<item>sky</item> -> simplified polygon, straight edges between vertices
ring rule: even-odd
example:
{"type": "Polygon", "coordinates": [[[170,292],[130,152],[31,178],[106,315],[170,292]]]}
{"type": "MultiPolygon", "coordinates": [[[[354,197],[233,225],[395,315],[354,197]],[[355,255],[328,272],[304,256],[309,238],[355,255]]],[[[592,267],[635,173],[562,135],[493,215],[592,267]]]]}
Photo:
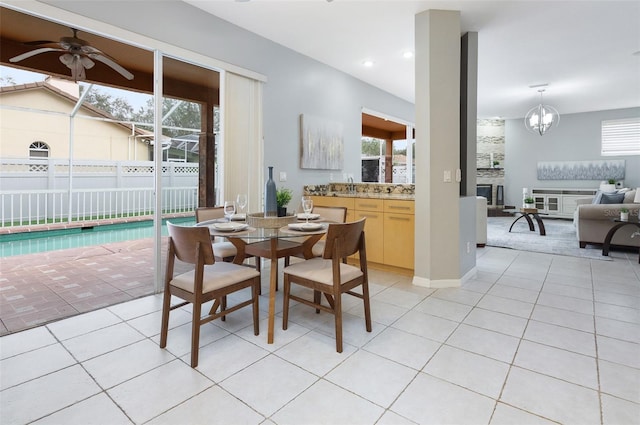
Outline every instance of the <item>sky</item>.
{"type": "MultiPolygon", "coordinates": [[[[47,75],[4,66],[0,66],[0,77],[7,78],[12,78],[15,84],[22,84],[45,81],[47,75]]],[[[109,94],[114,97],[126,98],[136,111],[141,107],[146,107],[146,100],[152,97],[152,96],[130,91],[115,89],[110,87],[96,85],[101,92],[109,94]]],[[[6,83],[2,82],[4,86],[6,83]]]]}

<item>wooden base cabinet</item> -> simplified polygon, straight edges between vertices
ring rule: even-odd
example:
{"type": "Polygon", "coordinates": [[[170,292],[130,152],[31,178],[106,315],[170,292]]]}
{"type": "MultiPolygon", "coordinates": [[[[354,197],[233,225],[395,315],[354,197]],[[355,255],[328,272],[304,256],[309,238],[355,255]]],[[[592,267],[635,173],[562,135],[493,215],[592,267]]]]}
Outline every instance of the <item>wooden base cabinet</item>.
{"type": "Polygon", "coordinates": [[[367,262],[384,263],[384,236],[383,227],[384,223],[383,216],[383,199],[354,198],[354,219],[357,221],[366,216],[365,228],[366,248],[367,262]]]}
{"type": "Polygon", "coordinates": [[[384,200],[384,222],[383,226],[384,232],[384,264],[397,267],[409,269],[414,269],[414,247],[415,243],[414,232],[415,223],[414,216],[414,201],[389,200],[384,200]]]}
{"type": "Polygon", "coordinates": [[[351,197],[333,197],[313,196],[314,205],[323,206],[341,206],[347,208],[347,221],[354,221],[366,217],[365,229],[367,256],[368,262],[375,263],[381,267],[387,266],[391,270],[405,269],[414,270],[414,232],[415,222],[414,218],[415,210],[413,200],[378,199],[351,197]]]}

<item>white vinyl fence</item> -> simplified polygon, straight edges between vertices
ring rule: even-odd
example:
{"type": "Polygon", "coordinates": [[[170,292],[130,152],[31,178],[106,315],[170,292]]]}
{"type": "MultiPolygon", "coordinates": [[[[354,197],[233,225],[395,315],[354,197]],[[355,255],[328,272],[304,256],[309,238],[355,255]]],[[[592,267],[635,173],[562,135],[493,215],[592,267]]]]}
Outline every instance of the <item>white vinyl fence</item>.
{"type": "MultiPolygon", "coordinates": [[[[1,227],[66,222],[121,218],[136,216],[151,215],[154,211],[154,190],[146,188],[138,189],[117,189],[79,190],[71,192],[71,203],[69,203],[69,192],[64,190],[38,191],[16,191],[0,192],[1,227]]],[[[192,187],[184,188],[162,188],[162,214],[194,212],[198,202],[197,188],[192,187]]]]}
{"type": "MultiPolygon", "coordinates": [[[[74,165],[73,190],[51,188],[68,186],[68,166],[58,160],[4,160],[0,161],[0,178],[2,182],[0,193],[0,227],[18,226],[76,221],[122,218],[154,214],[155,205],[153,166],[151,162],[85,162],[74,165]]],[[[163,167],[162,214],[193,212],[198,205],[198,164],[164,163],[163,167]]]]}

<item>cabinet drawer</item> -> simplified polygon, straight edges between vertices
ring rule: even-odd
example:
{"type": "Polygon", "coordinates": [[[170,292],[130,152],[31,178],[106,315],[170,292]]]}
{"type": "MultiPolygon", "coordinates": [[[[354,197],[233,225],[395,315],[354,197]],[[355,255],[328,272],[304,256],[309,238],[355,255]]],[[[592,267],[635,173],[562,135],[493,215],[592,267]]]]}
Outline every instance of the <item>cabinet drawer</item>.
{"type": "Polygon", "coordinates": [[[370,211],[383,212],[383,199],[366,199],[356,198],[355,201],[354,209],[358,211],[370,211]]]}
{"type": "Polygon", "coordinates": [[[311,197],[315,205],[321,206],[336,207],[345,207],[349,210],[353,210],[354,206],[354,199],[352,198],[343,197],[321,196],[313,196],[311,197]]]}
{"type": "Polygon", "coordinates": [[[415,214],[415,202],[406,200],[384,200],[384,213],[403,214],[415,214]]]}

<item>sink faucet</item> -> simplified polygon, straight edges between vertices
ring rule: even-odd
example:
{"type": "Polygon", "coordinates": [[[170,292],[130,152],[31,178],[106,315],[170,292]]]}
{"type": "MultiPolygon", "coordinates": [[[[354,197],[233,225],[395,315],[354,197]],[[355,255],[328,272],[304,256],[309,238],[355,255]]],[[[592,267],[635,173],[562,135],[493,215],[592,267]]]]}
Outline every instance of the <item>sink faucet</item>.
{"type": "Polygon", "coordinates": [[[348,179],[349,185],[348,187],[349,193],[353,194],[355,192],[355,188],[354,184],[353,177],[349,177],[348,179]]]}

